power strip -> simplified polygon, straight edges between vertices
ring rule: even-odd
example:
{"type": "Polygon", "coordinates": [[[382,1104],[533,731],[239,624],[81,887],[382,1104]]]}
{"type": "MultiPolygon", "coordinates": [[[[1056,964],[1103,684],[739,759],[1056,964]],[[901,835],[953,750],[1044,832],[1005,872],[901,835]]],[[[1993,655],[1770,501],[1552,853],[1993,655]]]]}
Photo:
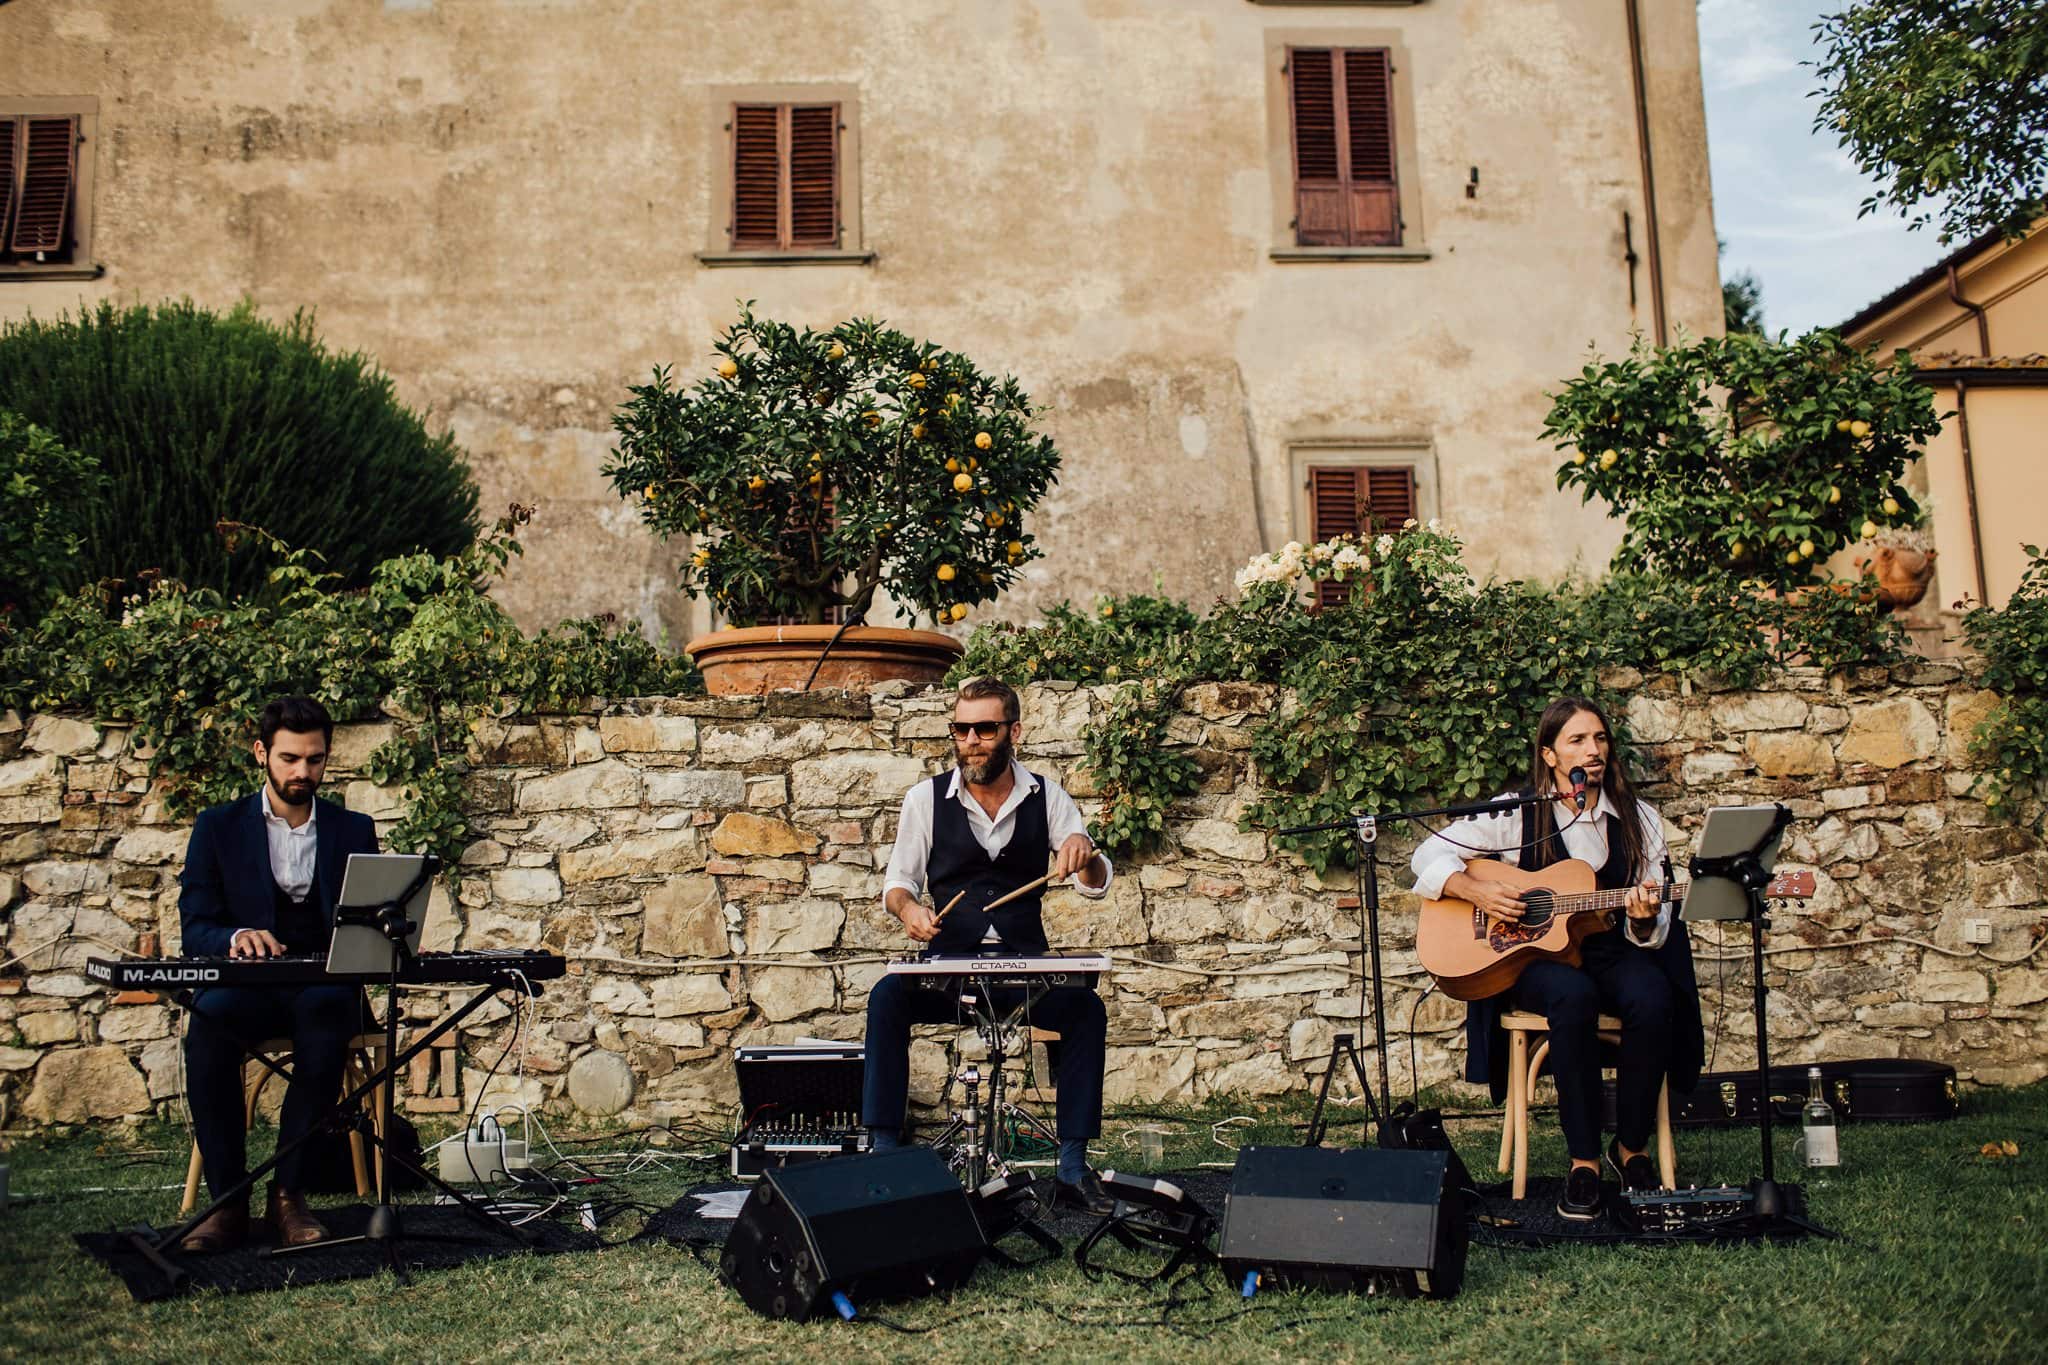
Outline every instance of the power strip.
{"type": "Polygon", "coordinates": [[[445,1183],[489,1183],[527,1172],[531,1167],[527,1141],[495,1138],[484,1140],[471,1133],[458,1140],[451,1140],[439,1147],[439,1175],[445,1183]]]}

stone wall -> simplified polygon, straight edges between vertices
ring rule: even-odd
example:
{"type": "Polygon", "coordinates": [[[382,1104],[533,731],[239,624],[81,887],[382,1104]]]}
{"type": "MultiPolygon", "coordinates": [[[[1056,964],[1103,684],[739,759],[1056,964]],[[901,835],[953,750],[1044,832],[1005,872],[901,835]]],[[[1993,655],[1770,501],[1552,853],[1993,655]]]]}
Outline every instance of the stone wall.
{"type": "MultiPolygon", "coordinates": [[[[878,899],[901,792],[947,760],[948,693],[882,689],[871,698],[829,694],[752,700],[640,699],[580,714],[495,722],[477,734],[472,790],[482,836],[465,851],[459,888],[437,897],[430,947],[549,946],[571,957],[571,975],[549,987],[493,1089],[553,1107],[723,1121],[735,1097],[730,1050],[740,1043],[859,1037],[866,990],[906,941],[878,899]]],[[[1779,916],[1770,944],[1774,1043],[1785,1059],[1893,1054],[1941,1058],[1980,1082],[2020,1082],[2047,1075],[2048,977],[2039,958],[2048,857],[2034,834],[1993,818],[1969,793],[1965,738],[1990,701],[1954,663],[1922,663],[1829,677],[1803,672],[1765,693],[1694,690],[1673,679],[1618,676],[1645,776],[1681,850],[1712,804],[1782,798],[1797,811],[1786,862],[1818,871],[1819,895],[1779,916]]],[[[1361,963],[1351,876],[1317,877],[1237,820],[1253,793],[1246,748],[1276,698],[1267,687],[1217,683],[1190,689],[1170,731],[1201,760],[1203,790],[1173,812],[1170,849],[1121,866],[1105,902],[1054,893],[1047,912],[1055,946],[1111,950],[1109,1095],[1112,1102],[1300,1091],[1319,1073],[1335,1031],[1357,1028],[1361,963]]],[[[88,955],[178,940],[176,879],[188,832],[157,805],[127,734],[64,716],[0,718],[0,899],[11,966],[0,970],[0,1105],[33,1122],[116,1118],[175,1103],[180,1086],[175,1013],[149,997],[108,996],[81,975],[88,955]]],[[[1446,1080],[1460,1063],[1462,1005],[1420,993],[1403,840],[1393,840],[1384,923],[1393,1070],[1406,1089],[1409,1019],[1424,1081],[1446,1080]]],[[[1027,693],[1025,759],[1090,801],[1079,736],[1104,695],[1054,683],[1027,693]]],[[[1722,1067],[1748,1060],[1746,937],[1709,926],[1697,938],[1709,1031],[1722,1067]]],[[[443,1111],[472,1102],[516,1021],[495,1004],[474,1016],[455,1087],[418,1076],[409,1104],[443,1111]]],[[[384,822],[400,797],[351,775],[386,727],[360,724],[338,732],[329,792],[384,822]]],[[[935,1094],[947,1031],[935,1030],[915,1048],[916,1091],[935,1094]]],[[[412,1016],[432,1019],[446,1002],[423,992],[412,1016]]]]}

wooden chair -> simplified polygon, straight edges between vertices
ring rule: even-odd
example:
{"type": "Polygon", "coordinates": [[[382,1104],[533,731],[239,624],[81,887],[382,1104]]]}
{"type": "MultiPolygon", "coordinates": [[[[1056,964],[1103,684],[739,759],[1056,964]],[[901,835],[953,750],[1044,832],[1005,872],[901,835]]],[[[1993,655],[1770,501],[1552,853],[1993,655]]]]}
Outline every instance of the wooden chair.
{"type": "MultiPolygon", "coordinates": [[[[1547,1020],[1541,1015],[1513,1010],[1502,1017],[1502,1025],[1508,1035],[1510,1048],[1508,1094],[1497,1170],[1512,1173],[1512,1196],[1518,1200],[1526,1197],[1530,1098],[1549,1048],[1547,1020]],[[1531,1053],[1531,1035],[1542,1035],[1531,1053]]],[[[1666,1188],[1676,1187],[1676,1171],[1667,1080],[1660,1088],[1655,1129],[1655,1149],[1661,1181],[1666,1188]]],[[[1596,1024],[1600,1041],[1618,1045],[1621,1023],[1616,1017],[1601,1015],[1596,1024]]]]}
{"type": "MultiPolygon", "coordinates": [[[[381,1032],[358,1034],[350,1039],[342,1086],[344,1095],[365,1083],[372,1076],[385,1049],[386,1036],[381,1032]]],[[[253,1056],[245,1064],[245,1126],[252,1124],[261,1092],[276,1073],[253,1056]]],[[[364,1139],[359,1132],[350,1131],[349,1139],[357,1196],[369,1198],[374,1192],[364,1139]]],[[[180,1215],[189,1214],[196,1205],[203,1173],[202,1160],[196,1139],[192,1146],[180,1215]]],[[[257,1045],[256,1051],[273,1063],[288,1060],[294,1050],[291,1039],[272,1039],[257,1045]]],[[[366,1097],[373,1125],[381,1138],[381,1087],[366,1097]]]]}

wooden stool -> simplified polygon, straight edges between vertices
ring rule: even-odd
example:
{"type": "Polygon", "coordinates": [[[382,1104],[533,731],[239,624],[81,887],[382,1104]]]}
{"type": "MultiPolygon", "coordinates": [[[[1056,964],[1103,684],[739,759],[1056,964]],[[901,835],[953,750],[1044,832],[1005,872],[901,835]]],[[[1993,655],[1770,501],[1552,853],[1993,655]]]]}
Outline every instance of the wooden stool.
{"type": "MultiPolygon", "coordinates": [[[[358,1034],[349,1040],[342,1087],[344,1095],[368,1082],[386,1046],[384,1032],[358,1034]]],[[[352,1129],[349,1139],[357,1196],[366,1198],[374,1193],[363,1136],[352,1129]]],[[[247,1066],[256,1059],[252,1056],[245,1064],[245,1126],[252,1124],[260,1095],[274,1073],[271,1067],[258,1062],[253,1074],[247,1074],[247,1066]]],[[[196,1204],[203,1173],[202,1158],[196,1139],[191,1150],[180,1215],[189,1214],[196,1204]]],[[[289,1058],[294,1046],[290,1039],[272,1039],[257,1045],[256,1052],[274,1062],[289,1058]]],[[[375,1130],[381,1138],[381,1087],[366,1096],[375,1130]]]]}
{"type": "MultiPolygon", "coordinates": [[[[1497,1169],[1504,1173],[1512,1169],[1512,1197],[1519,1200],[1526,1196],[1530,1097],[1549,1048],[1547,1018],[1534,1013],[1511,1011],[1502,1016],[1502,1026],[1507,1032],[1510,1045],[1508,1093],[1497,1169]],[[1532,1034],[1544,1035],[1531,1054],[1529,1041],[1532,1034]]],[[[1676,1187],[1675,1152],[1670,1121],[1668,1079],[1660,1086],[1655,1129],[1655,1147],[1661,1182],[1666,1189],[1676,1187]]],[[[1613,1016],[1599,1015],[1596,1026],[1601,1041],[1618,1045],[1622,1022],[1613,1016]]]]}

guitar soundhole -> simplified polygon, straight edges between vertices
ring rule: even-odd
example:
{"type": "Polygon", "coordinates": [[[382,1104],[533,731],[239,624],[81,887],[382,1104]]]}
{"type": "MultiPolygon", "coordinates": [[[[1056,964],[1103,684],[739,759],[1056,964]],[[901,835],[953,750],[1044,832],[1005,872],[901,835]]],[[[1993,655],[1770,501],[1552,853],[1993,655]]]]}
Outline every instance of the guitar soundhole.
{"type": "Polygon", "coordinates": [[[1547,926],[1554,912],[1554,903],[1550,892],[1539,888],[1532,888],[1523,894],[1525,912],[1521,923],[1525,927],[1539,932],[1547,926]]]}

